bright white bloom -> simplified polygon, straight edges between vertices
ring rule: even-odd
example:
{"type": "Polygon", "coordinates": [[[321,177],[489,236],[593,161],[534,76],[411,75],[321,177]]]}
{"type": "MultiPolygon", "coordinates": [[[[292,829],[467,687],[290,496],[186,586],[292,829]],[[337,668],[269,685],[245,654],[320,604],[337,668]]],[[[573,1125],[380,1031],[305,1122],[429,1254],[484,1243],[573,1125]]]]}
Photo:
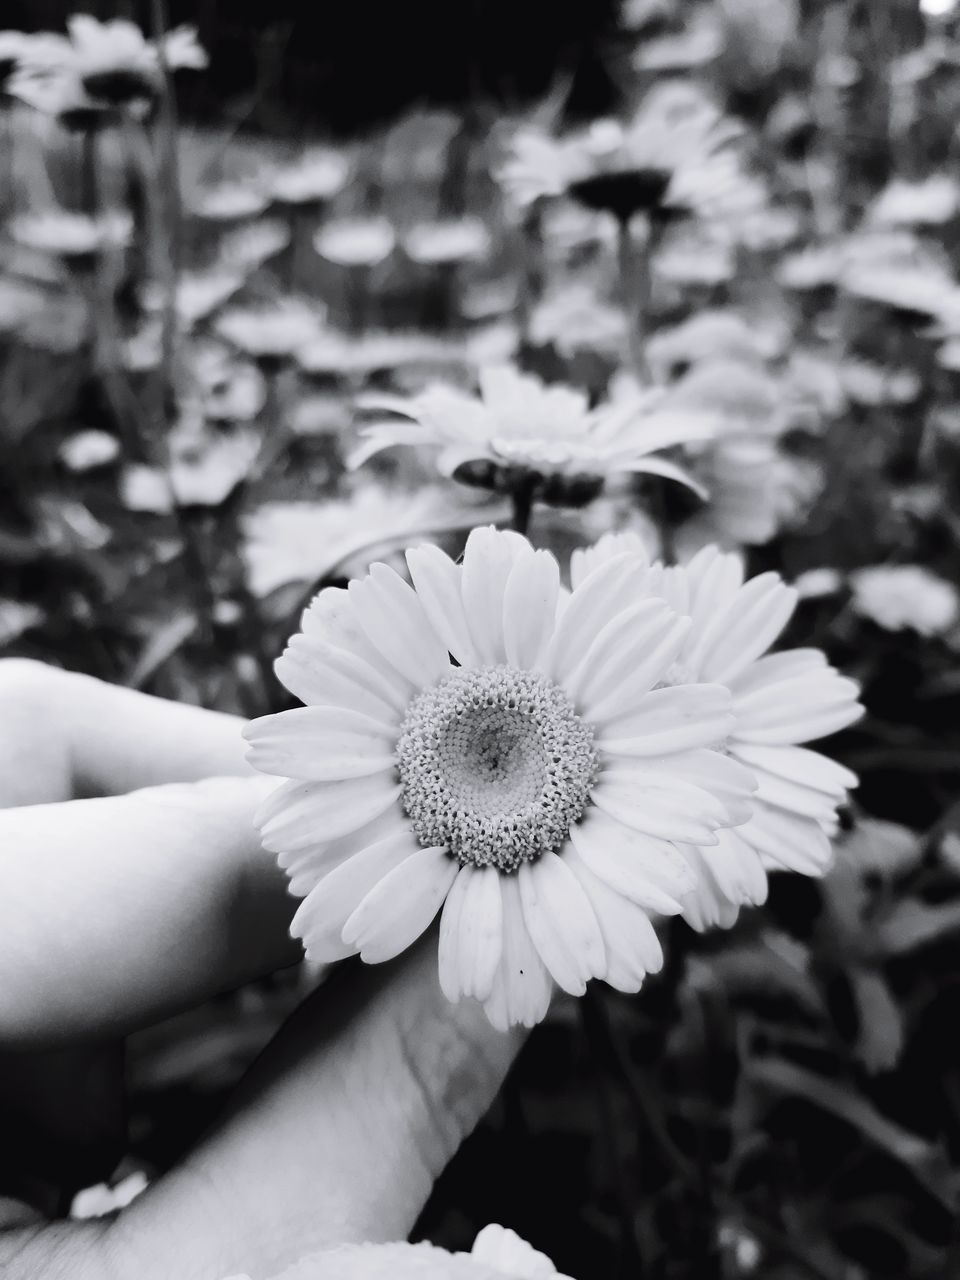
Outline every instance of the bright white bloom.
{"type": "Polygon", "coordinates": [[[292,205],[318,203],[331,199],[345,186],[351,171],[350,161],[344,153],[333,149],[317,147],[307,152],[294,164],[282,169],[275,174],[270,185],[270,193],[276,201],[292,205]]]}
{"type": "Polygon", "coordinates": [[[725,174],[724,185],[729,187],[729,159],[722,152],[740,132],[698,88],[679,80],[657,86],[647,96],[634,118],[626,125],[612,119],[597,120],[584,132],[557,139],[533,128],[521,129],[514,138],[510,155],[497,176],[514,201],[523,208],[542,198],[570,195],[588,208],[609,211],[621,218],[656,207],[698,207],[701,194],[713,195],[707,175],[716,167],[725,174]]]}
{"type": "MultiPolygon", "coordinates": [[[[479,1233],[470,1254],[450,1252],[429,1243],[408,1244],[404,1243],[348,1245],[309,1255],[272,1280],[570,1280],[560,1274],[547,1256],[534,1249],[511,1230],[491,1224],[479,1233]]],[[[250,1280],[246,1275],[235,1275],[226,1280],[250,1280]]]]}
{"type": "MultiPolygon", "coordinates": [[[[829,758],[799,745],[831,734],[853,723],[862,713],[856,684],[838,673],[816,648],[767,653],[793,613],[798,594],[771,571],[745,582],[742,558],[707,546],[683,567],[652,566],[645,588],[661,595],[677,612],[691,616],[692,624],[678,656],[662,680],[669,687],[686,687],[690,681],[709,681],[730,689],[735,722],[722,744],[726,759],[753,773],[758,784],[751,819],[734,830],[720,830],[712,846],[677,845],[693,872],[696,888],[683,902],[683,915],[694,928],[732,925],[742,904],[760,904],[766,899],[768,870],[791,870],[810,875],[822,875],[829,863],[837,810],[857,777],[829,758]]],[[[571,580],[575,587],[605,563],[619,561],[632,545],[639,564],[647,564],[645,547],[634,534],[607,535],[594,548],[571,557],[571,580]]]]}
{"type": "Polygon", "coordinates": [[[119,457],[120,447],[117,437],[98,429],[86,429],[72,435],[65,440],[58,451],[60,458],[68,469],[76,473],[81,473],[110,464],[119,457]]]}
{"type": "Polygon", "coordinates": [[[363,378],[376,371],[389,371],[412,366],[435,368],[447,366],[460,367],[466,363],[463,345],[451,339],[413,330],[371,330],[355,335],[327,328],[313,341],[296,352],[299,365],[307,374],[346,378],[363,378]]]}
{"type": "Polygon", "coordinates": [[[75,14],[68,19],[68,37],[46,34],[33,38],[19,51],[18,68],[24,79],[47,83],[74,81],[93,100],[118,106],[151,100],[161,92],[164,65],[170,71],[187,68],[201,69],[207,66],[207,56],[197,42],[195,28],[179,27],[165,35],[159,46],[145,38],[139,27],[124,18],[102,22],[87,14],[75,14]]]}
{"type": "Polygon", "coordinates": [[[944,172],[932,174],[925,179],[915,182],[899,179],[892,180],[876,199],[868,212],[869,219],[875,224],[885,226],[940,226],[950,221],[960,209],[960,190],[953,176],[944,172]]]}
{"type": "Polygon", "coordinates": [[[341,573],[363,553],[365,568],[375,553],[409,544],[416,537],[475,526],[479,519],[507,518],[506,505],[496,512],[488,505],[482,510],[459,499],[462,490],[451,491],[449,486],[422,487],[413,495],[407,490],[392,490],[369,483],[345,498],[327,501],[277,501],[264,504],[244,520],[244,557],[251,591],[259,598],[288,583],[317,583],[339,569],[341,573]]]}
{"type": "Polygon", "coordinates": [[[217,186],[195,193],[190,202],[191,211],[199,217],[218,222],[230,222],[259,217],[270,206],[270,196],[257,182],[237,180],[220,182],[217,186]]]}
{"type": "Polygon", "coordinates": [[[533,472],[547,478],[588,478],[600,480],[616,474],[641,473],[659,475],[700,489],[676,463],[651,455],[676,445],[709,438],[717,426],[712,414],[672,407],[669,394],[661,389],[639,390],[619,403],[590,410],[586,394],[567,386],[549,385],[510,366],[494,366],[479,372],[480,399],[453,387],[437,385],[410,399],[391,397],[368,398],[364,405],[404,415],[413,422],[385,422],[363,428],[364,442],[350,460],[355,467],[382,450],[398,445],[422,445],[437,451],[437,466],[442,475],[451,475],[464,464],[483,462],[504,468],[533,472]]]}
{"type": "Polygon", "coordinates": [[[389,220],[380,215],[368,218],[354,217],[327,222],[314,236],[314,247],[320,256],[337,265],[347,267],[373,267],[386,260],[394,250],[396,243],[396,232],[389,220]]]}
{"type": "Polygon", "coordinates": [[[81,213],[51,209],[19,216],[10,223],[9,232],[18,243],[40,252],[69,259],[87,258],[104,250],[121,248],[129,243],[132,233],[132,220],[128,214],[118,211],[103,214],[96,217],[81,213]]]}
{"type": "Polygon", "coordinates": [[[284,250],[290,242],[290,230],[282,219],[265,218],[245,226],[240,226],[225,233],[220,241],[219,262],[222,269],[229,273],[237,271],[252,272],[260,268],[264,263],[284,250]]]}
{"type": "Polygon", "coordinates": [[[714,683],[661,688],[684,645],[690,623],[644,589],[647,566],[633,554],[613,558],[564,593],[556,560],[517,534],[483,528],[472,531],[459,565],[431,545],[406,552],[413,588],[386,565],[374,565],[366,578],[318,594],[276,667],[279,678],[307,706],[256,720],[245,729],[255,767],[288,778],[264,802],[257,819],[265,847],[278,853],[294,893],[304,898],[291,927],[313,962],[327,963],[357,952],[368,962],[388,961],[415,942],[441,909],[439,979],[447,998],[477,997],[495,1026],[533,1025],[545,1015],[554,982],[577,996],[594,976],[632,992],[663,959],[648,912],[676,914],[693,886],[692,864],[672,841],[716,846],[718,829],[748,818],[751,774],[731,757],[709,750],[731,732],[730,694],[714,683]]]}
{"type": "Polygon", "coordinates": [[[299,348],[304,347],[318,336],[324,317],[319,309],[293,299],[285,299],[271,306],[242,308],[235,307],[223,313],[217,322],[216,328],[220,336],[247,354],[261,360],[277,360],[293,356],[299,348]]]}
{"type": "Polygon", "coordinates": [[[859,570],[850,575],[853,592],[852,603],[855,611],[888,631],[911,629],[923,636],[929,637],[944,634],[958,619],[958,593],[953,584],[939,577],[920,565],[878,565],[859,570]]]}
{"type": "Polygon", "coordinates": [[[415,224],[403,237],[403,249],[411,260],[422,265],[435,265],[464,263],[482,260],[489,255],[491,241],[489,233],[481,220],[473,216],[415,224]]]}

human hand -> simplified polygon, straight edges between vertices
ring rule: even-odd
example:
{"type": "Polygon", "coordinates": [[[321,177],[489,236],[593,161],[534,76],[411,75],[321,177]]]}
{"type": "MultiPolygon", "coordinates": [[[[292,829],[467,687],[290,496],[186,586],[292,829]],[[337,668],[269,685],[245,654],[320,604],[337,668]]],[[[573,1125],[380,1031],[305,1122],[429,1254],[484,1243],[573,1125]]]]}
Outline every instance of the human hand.
{"type": "Polygon", "coordinates": [[[213,1280],[235,1271],[261,1280],[310,1252],[343,1243],[403,1239],[409,1232],[437,1175],[492,1101],[520,1041],[492,1030],[478,1005],[449,1005],[440,992],[430,943],[383,969],[345,966],[308,998],[253,1067],[226,1114],[187,1159],[118,1215],[83,1223],[51,1220],[71,1189],[98,1176],[96,1160],[115,1161],[122,1139],[121,1059],[115,1047],[125,1034],[298,959],[286,930],[293,907],[284,878],[258,843],[251,816],[272,780],[252,776],[244,763],[239,721],[19,660],[0,662],[0,806],[0,932],[0,1116],[6,1119],[0,1168],[0,1270],[10,1280],[42,1277],[213,1280]]]}

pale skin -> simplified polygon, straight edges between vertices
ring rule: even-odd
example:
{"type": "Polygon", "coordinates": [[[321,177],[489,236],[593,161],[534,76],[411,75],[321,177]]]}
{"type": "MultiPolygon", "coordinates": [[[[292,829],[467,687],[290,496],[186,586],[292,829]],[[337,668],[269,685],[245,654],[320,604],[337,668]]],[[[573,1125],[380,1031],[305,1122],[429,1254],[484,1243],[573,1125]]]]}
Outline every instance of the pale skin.
{"type": "Polygon", "coordinates": [[[82,1224],[48,1217],[69,1179],[64,1152],[80,1167],[122,1144],[118,1042],[129,1033],[299,959],[286,927],[296,906],[271,856],[261,850],[251,818],[266,785],[244,762],[239,719],[153,698],[26,660],[0,660],[0,1116],[14,1116],[35,1139],[16,1147],[0,1141],[0,1271],[7,1280],[170,1280],[216,1280],[239,1271],[264,1280],[307,1253],[342,1243],[406,1238],[437,1176],[491,1103],[520,1044],[520,1035],[501,1035],[473,1002],[450,1006],[438,989],[434,935],[396,963],[346,971],[313,991],[252,1068],[224,1117],[183,1162],[121,1213],[82,1224]],[[32,1166],[24,1178],[24,1149],[32,1166]]]}

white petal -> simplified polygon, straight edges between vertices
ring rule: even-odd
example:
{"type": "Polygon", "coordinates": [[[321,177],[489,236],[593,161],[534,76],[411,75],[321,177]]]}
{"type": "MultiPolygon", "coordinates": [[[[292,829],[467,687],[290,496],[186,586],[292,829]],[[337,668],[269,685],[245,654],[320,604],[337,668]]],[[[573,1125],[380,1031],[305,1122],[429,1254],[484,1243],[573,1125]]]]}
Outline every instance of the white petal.
{"type": "Polygon", "coordinates": [[[735,742],[731,746],[731,750],[750,768],[823,793],[837,803],[845,801],[847,791],[857,788],[859,781],[856,774],[822,753],[798,746],[770,746],[735,742]]]}
{"type": "Polygon", "coordinates": [[[703,655],[699,668],[700,679],[727,684],[765,652],[780,633],[794,611],[797,598],[796,590],[786,585],[776,573],[763,574],[747,582],[730,602],[727,608],[712,619],[697,650],[703,655]]]}
{"type": "Polygon", "coordinates": [[[703,635],[714,617],[727,610],[743,583],[744,577],[744,567],[742,557],[736,553],[721,553],[716,546],[708,546],[701,549],[684,568],[688,584],[690,613],[694,621],[694,632],[698,637],[703,635]]]}
{"type": "Polygon", "coordinates": [[[789,745],[825,737],[853,723],[863,712],[858,700],[859,689],[855,682],[839,675],[830,667],[821,672],[776,683],[735,698],[736,738],[749,743],[789,745]]]}
{"type": "Polygon", "coordinates": [[[451,670],[446,647],[429,622],[423,606],[413,589],[394,571],[384,564],[374,564],[365,579],[352,581],[348,589],[358,622],[368,640],[391,666],[418,688],[430,687],[451,670]]]}
{"type": "Polygon", "coordinates": [[[827,870],[832,859],[832,850],[829,838],[815,820],[791,814],[763,804],[758,804],[753,818],[747,826],[748,837],[763,859],[765,866],[795,871],[812,876],[820,876],[827,870]]]}
{"type": "Polygon", "coordinates": [[[331,962],[356,952],[356,947],[343,941],[342,934],[344,925],[357,906],[378,882],[419,848],[411,830],[407,827],[394,834],[382,839],[348,858],[321,880],[300,905],[291,924],[291,934],[303,939],[309,959],[322,963],[331,962]]]}
{"type": "Polygon", "coordinates": [[[415,686],[401,675],[370,642],[360,624],[355,607],[355,599],[346,588],[327,588],[319,593],[304,611],[301,620],[301,629],[304,637],[334,646],[362,659],[381,675],[376,690],[380,695],[393,699],[391,705],[402,706],[407,703],[415,686]]]}
{"type": "Polygon", "coordinates": [[[437,547],[427,545],[406,551],[406,561],[421,604],[435,632],[461,665],[477,665],[479,660],[461,598],[462,569],[437,547]]]}
{"type": "Polygon", "coordinates": [[[459,948],[459,970],[461,989],[464,995],[484,1000],[491,994],[494,978],[501,959],[503,944],[503,909],[501,883],[503,876],[494,868],[475,868],[468,881],[460,919],[459,948]]]}
{"type": "Polygon", "coordinates": [[[333,782],[306,782],[296,779],[281,784],[261,805],[255,818],[264,846],[275,852],[296,850],[337,838],[359,828],[388,809],[400,795],[400,784],[392,784],[390,775],[381,773],[366,777],[333,782]]]}
{"type": "Polygon", "coordinates": [[[513,1231],[495,1224],[490,1224],[482,1229],[477,1236],[471,1252],[473,1258],[507,1277],[523,1280],[559,1280],[555,1267],[547,1256],[537,1251],[513,1231]]]}
{"type": "Polygon", "coordinates": [[[642,701],[681,653],[690,631],[691,622],[688,617],[673,617],[659,638],[652,637],[641,653],[626,650],[620,660],[598,668],[585,686],[580,698],[583,716],[601,730],[611,721],[640,707],[642,701]]]}
{"type": "Polygon", "coordinates": [[[727,737],[734,725],[729,691],[720,685],[701,684],[655,689],[644,698],[634,710],[607,720],[596,743],[602,750],[615,755],[638,756],[662,755],[690,749],[717,745],[727,737]]]}
{"type": "Polygon", "coordinates": [[[715,751],[702,749],[678,753],[652,762],[653,772],[694,785],[721,802],[725,810],[728,825],[736,826],[748,819],[752,812],[752,800],[758,786],[752,770],[733,757],[715,751]]]}
{"type": "Polygon", "coordinates": [[[560,583],[560,570],[556,559],[547,551],[536,551],[529,555],[519,555],[514,562],[505,584],[503,600],[503,637],[506,662],[521,669],[530,669],[535,665],[555,626],[560,583]]]}
{"type": "Polygon", "coordinates": [[[737,696],[745,696],[756,689],[765,688],[772,684],[804,675],[822,672],[828,668],[826,657],[820,649],[793,649],[766,655],[758,659],[731,682],[731,689],[737,696]]]}
{"type": "Polygon", "coordinates": [[[278,864],[288,876],[290,893],[302,899],[331,871],[343,861],[387,836],[399,836],[401,832],[409,830],[409,823],[399,804],[397,802],[381,815],[352,832],[335,840],[325,840],[303,848],[282,851],[277,857],[278,864]]]}
{"type": "Polygon", "coordinates": [[[393,748],[397,731],[389,725],[375,720],[361,712],[337,707],[303,707],[256,719],[243,728],[243,736],[252,745],[247,757],[251,764],[262,772],[317,781],[327,781],[362,777],[391,769],[396,764],[393,748]]]}
{"type": "Polygon", "coordinates": [[[505,661],[503,624],[505,587],[515,561],[524,554],[532,554],[529,543],[517,534],[486,527],[473,530],[469,536],[464,550],[461,584],[463,606],[472,638],[480,661],[486,664],[497,664],[505,661]]]}
{"type": "Polygon", "coordinates": [[[640,598],[645,574],[643,562],[635,555],[623,554],[601,564],[590,573],[571,595],[563,611],[543,660],[543,669],[562,686],[565,680],[582,661],[599,630],[609,621],[640,598]]]}
{"type": "Polygon", "coordinates": [[[342,940],[360,952],[361,959],[368,963],[379,963],[394,958],[412,944],[432,923],[457,875],[458,865],[442,846],[418,849],[376,883],[364,897],[343,925],[342,940]]]}
{"type": "Polygon", "coordinates": [[[553,983],[528,931],[523,915],[518,875],[503,876],[501,888],[503,908],[503,945],[501,958],[489,999],[483,1005],[493,1026],[501,1030],[517,1025],[532,1027],[542,1020],[548,1009],[553,988],[553,983]]]}
{"type": "MultiPolygon", "coordinates": [[[[654,598],[645,598],[627,606],[611,618],[597,631],[581,661],[566,677],[564,686],[569,695],[584,707],[611,693],[611,687],[633,673],[637,667],[649,667],[649,658],[672,632],[676,617],[662,601],[654,598]]],[[[658,668],[650,672],[648,689],[661,678],[678,651],[679,645],[670,651],[666,660],[657,652],[658,668]]]]}
{"type": "Polygon", "coordinates": [[[590,900],[603,936],[607,960],[606,982],[618,990],[630,993],[638,991],[647,973],[660,971],[663,963],[663,955],[656,932],[645,911],[629,899],[618,893],[593,873],[573,849],[563,855],[590,900]]]}
{"type": "Polygon", "coordinates": [[[678,913],[684,895],[692,889],[694,882],[686,862],[670,843],[641,834],[594,808],[582,822],[571,827],[570,841],[580,858],[592,872],[612,888],[641,907],[666,915],[678,913]]]}
{"type": "Polygon", "coordinates": [[[704,792],[687,784],[665,782],[659,785],[646,781],[639,785],[626,785],[620,780],[608,781],[603,774],[590,793],[593,803],[615,820],[638,832],[665,840],[699,844],[715,844],[715,831],[727,821],[722,807],[704,792]]]}
{"type": "Polygon", "coordinates": [[[405,706],[412,687],[398,675],[392,680],[363,658],[319,639],[297,634],[292,637],[287,648],[274,665],[277,676],[285,687],[307,705],[350,707],[391,723],[398,725],[401,711],[405,706]]]}
{"type": "Polygon", "coordinates": [[[554,979],[562,989],[573,995],[583,995],[589,978],[603,975],[606,963],[602,935],[589,900],[572,872],[555,853],[544,853],[536,863],[524,863],[517,872],[524,920],[541,958],[554,979]]]}

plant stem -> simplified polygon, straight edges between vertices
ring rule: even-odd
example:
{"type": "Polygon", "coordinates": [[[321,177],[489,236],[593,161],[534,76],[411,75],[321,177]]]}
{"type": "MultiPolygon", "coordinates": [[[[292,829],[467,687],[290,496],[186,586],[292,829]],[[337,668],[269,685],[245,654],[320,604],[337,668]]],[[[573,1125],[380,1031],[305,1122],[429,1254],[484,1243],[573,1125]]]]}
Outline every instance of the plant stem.
{"type": "Polygon", "coordinates": [[[645,337],[648,320],[651,294],[650,242],[640,250],[632,237],[630,218],[619,218],[617,225],[617,263],[622,305],[627,324],[628,360],[633,372],[642,383],[650,379],[645,350],[645,337]]]}
{"type": "Polygon", "coordinates": [[[512,522],[512,528],[517,532],[527,536],[534,500],[539,482],[539,477],[531,473],[525,473],[517,482],[512,490],[511,497],[513,509],[512,522]]]}

